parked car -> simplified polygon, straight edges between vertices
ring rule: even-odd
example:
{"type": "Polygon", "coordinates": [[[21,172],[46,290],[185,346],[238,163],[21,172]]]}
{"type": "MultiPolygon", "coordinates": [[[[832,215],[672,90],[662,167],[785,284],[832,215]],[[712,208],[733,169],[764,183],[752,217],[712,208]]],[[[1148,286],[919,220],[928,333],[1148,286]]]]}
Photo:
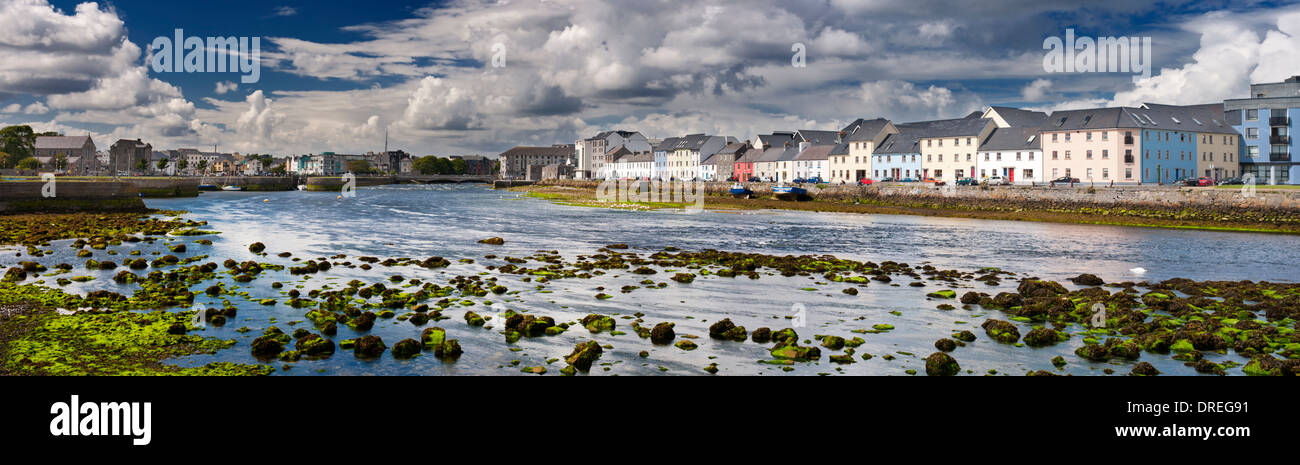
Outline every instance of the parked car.
{"type": "Polygon", "coordinates": [[[898,181],[900,182],[907,183],[916,182],[916,180],[912,178],[908,177],[910,178],[904,178],[898,181]]]}
{"type": "Polygon", "coordinates": [[[960,186],[973,186],[979,184],[974,178],[968,177],[964,177],[966,178],[961,178],[955,181],[955,185],[960,186]]]}
{"type": "Polygon", "coordinates": [[[762,182],[762,180],[760,178],[756,177],[750,177],[748,180],[748,182],[762,182]]]}
{"type": "Polygon", "coordinates": [[[925,178],[923,182],[927,184],[932,184],[935,186],[941,186],[945,185],[945,182],[932,178],[925,178]]]}
{"type": "Polygon", "coordinates": [[[1221,180],[1216,184],[1220,185],[1244,185],[1243,181],[1239,178],[1226,178],[1221,180]]]}
{"type": "Polygon", "coordinates": [[[987,179],[988,184],[993,185],[1011,185],[1011,182],[1007,179],[1000,176],[994,176],[987,179]]]}
{"type": "Polygon", "coordinates": [[[888,177],[881,180],[879,181],[882,182],[896,182],[895,178],[891,177],[888,177]]]}
{"type": "Polygon", "coordinates": [[[1201,177],[1196,180],[1198,181],[1197,186],[1199,187],[1214,186],[1215,184],[1214,180],[1210,178],[1206,177],[1201,177]]]}
{"type": "Polygon", "coordinates": [[[1198,179],[1191,177],[1184,177],[1171,181],[1171,184],[1180,184],[1184,186],[1193,186],[1193,187],[1198,185],[1198,179]]]}
{"type": "Polygon", "coordinates": [[[806,179],[805,181],[809,183],[818,184],[827,182],[821,178],[818,176],[819,177],[814,177],[806,179]]]}
{"type": "Polygon", "coordinates": [[[1062,177],[1052,180],[1051,182],[1059,184],[1079,183],[1081,181],[1077,178],[1069,177],[1062,177]]]}

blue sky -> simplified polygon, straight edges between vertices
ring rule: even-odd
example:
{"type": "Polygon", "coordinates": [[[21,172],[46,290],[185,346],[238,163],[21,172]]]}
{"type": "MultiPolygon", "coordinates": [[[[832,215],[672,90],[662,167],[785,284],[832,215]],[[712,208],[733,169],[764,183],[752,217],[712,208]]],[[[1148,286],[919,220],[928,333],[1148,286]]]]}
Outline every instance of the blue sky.
{"type": "Polygon", "coordinates": [[[1197,104],[1245,95],[1250,82],[1275,81],[1300,72],[1300,12],[1294,2],[1176,1],[1152,3],[1127,0],[974,2],[837,0],[819,2],[774,0],[610,1],[591,0],[400,2],[288,1],[164,2],[129,0],[92,4],[60,0],[0,0],[0,122],[73,133],[91,133],[102,148],[118,138],[142,138],[160,148],[221,146],[221,150],[277,154],[379,150],[387,131],[391,146],[419,154],[496,153],[515,145],[565,143],[611,128],[639,130],[654,138],[701,132],[747,138],[775,130],[838,127],[851,119],[882,116],[900,121],[956,117],[995,104],[1046,110],[1152,102],[1197,104]],[[243,85],[235,73],[156,73],[146,63],[150,42],[181,27],[187,36],[261,37],[261,80],[243,85]],[[1083,36],[1139,36],[1152,38],[1153,76],[1137,84],[1125,73],[1049,73],[1042,67],[1044,37],[1064,35],[1066,27],[1083,36]],[[806,68],[790,66],[794,43],[806,49],[806,68]]]}

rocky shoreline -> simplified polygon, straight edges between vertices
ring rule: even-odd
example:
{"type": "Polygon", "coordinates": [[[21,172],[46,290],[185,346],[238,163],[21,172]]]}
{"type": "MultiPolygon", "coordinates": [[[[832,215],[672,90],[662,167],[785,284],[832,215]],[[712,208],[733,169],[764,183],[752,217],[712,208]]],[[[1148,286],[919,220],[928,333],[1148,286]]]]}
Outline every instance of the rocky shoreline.
{"type": "MultiPolygon", "coordinates": [[[[759,186],[753,188],[758,198],[738,199],[728,195],[729,183],[706,183],[704,209],[782,209],[826,212],[891,214],[1047,222],[1300,234],[1300,192],[1257,193],[1257,197],[1245,198],[1236,195],[1236,191],[1207,190],[1108,188],[1103,187],[1067,189],[992,188],[964,187],[952,191],[911,187],[833,186],[808,189],[814,201],[788,202],[774,199],[759,186]]],[[[611,204],[596,199],[597,181],[552,180],[512,189],[532,196],[579,206],[624,208],[681,208],[682,203],[624,202],[611,204]]]]}
{"type": "MultiPolygon", "coordinates": [[[[134,241],[157,242],[173,251],[211,246],[201,222],[150,219],[131,229],[104,230],[68,244],[87,260],[83,265],[41,263],[58,234],[25,241],[30,257],[6,269],[0,292],[0,374],[31,375],[174,374],[221,375],[266,374],[316,360],[326,360],[348,350],[358,359],[431,357],[447,365],[478,356],[458,341],[492,332],[509,349],[522,339],[566,337],[577,342],[570,353],[530,367],[517,359],[508,366],[526,374],[577,374],[610,367],[600,360],[620,351],[631,351],[644,360],[655,346],[687,352],[732,344],[758,344],[767,355],[750,363],[786,371],[825,360],[834,371],[878,358],[886,362],[929,352],[923,361],[925,375],[987,374],[961,368],[964,346],[991,343],[1008,351],[1081,341],[1072,358],[1054,357],[1050,363],[1059,369],[1070,364],[1106,363],[1105,374],[1161,375],[1144,357],[1169,357],[1188,367],[1176,374],[1300,375],[1300,336],[1295,332],[1300,313],[1300,284],[1239,281],[1106,282],[1088,273],[1075,276],[1073,292],[1059,283],[993,268],[965,271],[896,262],[861,262],[829,256],[780,256],[712,250],[644,250],[628,244],[612,244],[570,259],[550,250],[517,257],[496,255],[504,240],[494,237],[479,241],[484,254],[479,258],[334,256],[302,259],[255,242],[247,250],[263,259],[242,261],[197,255],[185,259],[161,254],[151,260],[127,256],[118,264],[111,258],[115,245],[134,241]],[[856,297],[880,288],[914,288],[919,300],[934,308],[903,306],[891,313],[971,311],[983,333],[963,329],[933,342],[932,347],[901,347],[893,353],[866,353],[864,343],[896,329],[892,324],[860,317],[814,333],[778,324],[758,325],[725,317],[709,323],[706,336],[686,333],[687,321],[652,320],[642,313],[627,315],[592,313],[564,320],[518,307],[496,314],[474,310],[494,300],[508,302],[520,292],[547,292],[565,282],[609,276],[627,283],[616,288],[597,287],[592,302],[704,285],[707,280],[758,280],[773,277],[807,277],[821,290],[856,297]],[[220,327],[259,307],[282,306],[300,314],[306,327],[242,327],[236,332],[259,334],[248,344],[202,336],[188,307],[201,295],[222,300],[222,306],[202,315],[203,324],[220,327]],[[63,286],[77,269],[119,270],[112,280],[135,289],[130,296],[107,290],[76,296],[50,286],[49,278],[63,286]],[[188,369],[166,364],[168,358],[229,350],[247,351],[256,363],[216,362],[188,369]],[[309,279],[330,275],[332,270],[377,270],[388,278],[299,291],[309,279]],[[482,272],[427,279],[405,277],[400,270],[445,271],[453,262],[482,265],[482,272]],[[381,321],[407,328],[405,337],[391,342],[369,332],[381,321]],[[255,299],[238,287],[265,286],[280,291],[281,299],[255,299]],[[1016,290],[988,293],[974,289],[1004,283],[1016,283],[1016,290]],[[343,326],[358,337],[338,337],[343,326]],[[1127,366],[1127,374],[1110,367],[1127,366]]],[[[716,361],[698,368],[698,373],[721,374],[733,368],[716,361]]],[[[1021,374],[1055,375],[1053,370],[1032,370],[1021,374]]],[[[778,322],[793,315],[769,315],[778,322]]]]}

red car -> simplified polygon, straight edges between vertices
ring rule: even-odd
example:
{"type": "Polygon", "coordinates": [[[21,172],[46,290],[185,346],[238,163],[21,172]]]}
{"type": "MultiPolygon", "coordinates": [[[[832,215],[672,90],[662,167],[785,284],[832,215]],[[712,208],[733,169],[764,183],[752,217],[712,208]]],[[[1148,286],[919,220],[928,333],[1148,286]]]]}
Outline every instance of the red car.
{"type": "Polygon", "coordinates": [[[869,178],[863,178],[857,182],[861,185],[871,185],[873,182],[873,180],[869,178]]]}
{"type": "Polygon", "coordinates": [[[1214,186],[1215,184],[1213,179],[1205,177],[1200,177],[1197,181],[1197,187],[1214,186]]]}

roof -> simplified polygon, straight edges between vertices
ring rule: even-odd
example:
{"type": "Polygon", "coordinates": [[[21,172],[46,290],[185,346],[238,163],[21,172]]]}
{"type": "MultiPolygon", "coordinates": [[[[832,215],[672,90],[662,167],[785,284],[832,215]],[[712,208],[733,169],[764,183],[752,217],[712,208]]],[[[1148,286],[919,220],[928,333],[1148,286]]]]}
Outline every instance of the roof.
{"type": "Polygon", "coordinates": [[[90,136],[40,136],[36,138],[35,149],[81,149],[91,140],[90,136]]]}
{"type": "Polygon", "coordinates": [[[827,155],[834,156],[838,156],[843,155],[845,156],[849,154],[849,143],[843,142],[835,145],[830,151],[827,155]]]}
{"type": "Polygon", "coordinates": [[[671,137],[664,139],[661,143],[654,147],[654,151],[669,151],[673,149],[681,138],[677,137],[671,137]]]}
{"type": "Polygon", "coordinates": [[[797,154],[794,160],[806,161],[807,160],[826,160],[830,151],[836,146],[834,145],[812,145],[807,147],[802,151],[797,154]]]}
{"type": "Polygon", "coordinates": [[[1016,127],[996,128],[978,149],[982,151],[1003,150],[1034,150],[1041,149],[1040,129],[1036,128],[1016,127]]]}
{"type": "Polygon", "coordinates": [[[985,118],[968,118],[929,121],[907,124],[913,126],[915,130],[922,131],[918,138],[930,138],[964,136],[977,136],[992,120],[985,118]]]}
{"type": "Polygon", "coordinates": [[[707,141],[712,137],[704,134],[693,134],[678,138],[677,139],[676,144],[669,148],[669,150],[689,150],[696,151],[700,150],[707,141]]]}
{"type": "Polygon", "coordinates": [[[851,125],[845,129],[847,136],[847,141],[859,141],[874,140],[875,136],[891,121],[883,118],[877,118],[870,120],[865,120],[859,119],[856,125],[851,125]]]}
{"type": "Polygon", "coordinates": [[[744,162],[753,162],[757,161],[762,157],[765,152],[764,150],[755,149],[753,150],[748,150],[745,152],[735,160],[737,163],[744,162]]]}
{"type": "Polygon", "coordinates": [[[599,133],[595,136],[585,140],[599,140],[606,139],[610,136],[616,134],[625,139],[639,133],[635,131],[617,130],[612,130],[610,131],[604,131],[599,133]]]}
{"type": "Polygon", "coordinates": [[[809,130],[800,130],[795,134],[801,141],[808,142],[817,145],[832,145],[838,142],[839,131],[809,130]]]}
{"type": "Polygon", "coordinates": [[[763,141],[764,144],[770,144],[770,147],[783,147],[785,142],[793,142],[793,132],[782,132],[778,131],[771,134],[758,136],[758,139],[763,141]]]}
{"type": "Polygon", "coordinates": [[[772,162],[781,161],[782,155],[787,151],[787,147],[783,146],[775,146],[764,150],[759,158],[754,161],[761,162],[772,162]]]}
{"type": "Polygon", "coordinates": [[[653,153],[643,152],[641,153],[629,153],[619,156],[613,163],[639,163],[654,162],[653,153]]]}
{"type": "Polygon", "coordinates": [[[1121,107],[1056,111],[1051,114],[1044,129],[1053,131],[1058,130],[1103,129],[1114,128],[1138,128],[1142,127],[1133,115],[1128,112],[1129,108],[1121,107]]]}
{"type": "Polygon", "coordinates": [[[1141,108],[1131,109],[1134,113],[1141,116],[1138,120],[1144,120],[1144,128],[1153,129],[1178,130],[1192,132],[1230,134],[1238,133],[1226,119],[1222,103],[1217,103],[1179,106],[1147,103],[1141,108]]]}
{"type": "Polygon", "coordinates": [[[726,154],[744,153],[749,145],[744,143],[729,143],[721,149],[718,153],[726,154]]]}
{"type": "Polygon", "coordinates": [[[920,122],[918,123],[907,123],[896,125],[899,133],[889,134],[873,151],[874,154],[912,154],[920,152],[919,140],[925,131],[925,127],[929,122],[920,122]]]}
{"type": "Polygon", "coordinates": [[[500,154],[501,157],[526,156],[568,156],[572,155],[572,146],[549,146],[545,147],[527,146],[517,146],[500,154]]]}
{"type": "Polygon", "coordinates": [[[1043,127],[1047,122],[1049,117],[1046,112],[1033,111],[1010,107],[994,106],[990,109],[994,111],[1011,127],[1043,127]]]}

